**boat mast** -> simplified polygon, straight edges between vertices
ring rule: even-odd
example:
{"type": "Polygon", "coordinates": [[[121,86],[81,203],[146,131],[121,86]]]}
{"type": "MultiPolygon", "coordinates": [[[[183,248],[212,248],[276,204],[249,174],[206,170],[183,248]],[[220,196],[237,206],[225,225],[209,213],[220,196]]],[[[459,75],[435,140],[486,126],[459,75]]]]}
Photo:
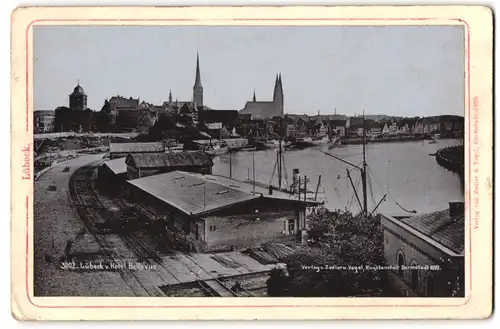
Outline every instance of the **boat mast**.
{"type": "Polygon", "coordinates": [[[353,182],[347,169],[347,174],[353,189],[356,195],[356,197],[362,209],[362,213],[365,215],[368,215],[367,192],[366,171],[367,173],[366,152],[366,135],[365,124],[364,109],[363,112],[363,122],[362,120],[363,135],[362,136],[363,158],[361,167],[352,163],[341,158],[321,150],[319,151],[342,162],[351,166],[357,169],[361,172],[363,205],[362,206],[357,194],[356,189],[353,182]]]}
{"type": "Polygon", "coordinates": [[[363,158],[361,174],[363,193],[363,210],[364,214],[368,214],[367,197],[367,192],[366,171],[366,166],[367,168],[366,159],[366,135],[365,122],[364,109],[363,111],[363,116],[362,120],[363,126],[363,138],[362,142],[363,154],[363,158]]]}

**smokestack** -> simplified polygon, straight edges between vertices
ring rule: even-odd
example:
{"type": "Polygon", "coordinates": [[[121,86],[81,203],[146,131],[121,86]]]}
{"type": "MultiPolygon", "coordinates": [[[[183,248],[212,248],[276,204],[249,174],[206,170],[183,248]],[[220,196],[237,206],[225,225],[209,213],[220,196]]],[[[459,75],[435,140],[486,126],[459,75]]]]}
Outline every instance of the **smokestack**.
{"type": "Polygon", "coordinates": [[[463,216],[464,214],[464,202],[449,202],[449,216],[453,219],[457,218],[455,217],[463,216]]]}

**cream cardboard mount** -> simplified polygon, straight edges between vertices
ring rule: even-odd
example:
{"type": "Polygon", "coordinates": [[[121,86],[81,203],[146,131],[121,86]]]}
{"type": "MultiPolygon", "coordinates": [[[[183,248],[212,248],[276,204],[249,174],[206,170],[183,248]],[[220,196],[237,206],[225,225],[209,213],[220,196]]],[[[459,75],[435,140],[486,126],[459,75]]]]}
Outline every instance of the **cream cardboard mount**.
{"type": "Polygon", "coordinates": [[[402,319],[484,319],[492,314],[492,117],[492,11],[479,6],[286,7],[20,7],[12,13],[11,135],[12,201],[11,305],[13,317],[19,320],[402,319]],[[368,203],[366,189],[356,190],[355,178],[373,169],[369,159],[390,141],[391,150],[399,149],[386,180],[397,187],[400,171],[425,172],[412,182],[411,176],[396,197],[412,194],[396,213],[382,194],[368,203]],[[352,197],[352,214],[333,212],[330,205],[352,197]],[[299,154],[302,169],[292,172],[298,162],[290,157],[299,154]],[[360,160],[344,157],[355,152],[360,160]],[[307,89],[322,91],[323,98],[307,89]],[[321,164],[332,163],[324,173],[321,164]]]}

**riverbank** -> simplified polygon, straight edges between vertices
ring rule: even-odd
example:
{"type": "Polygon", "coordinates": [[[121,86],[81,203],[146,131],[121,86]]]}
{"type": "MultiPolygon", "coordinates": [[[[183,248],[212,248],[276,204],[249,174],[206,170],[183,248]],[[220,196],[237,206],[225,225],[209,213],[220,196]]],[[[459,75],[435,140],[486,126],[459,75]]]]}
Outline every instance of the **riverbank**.
{"type": "Polygon", "coordinates": [[[451,146],[440,149],[436,152],[436,160],[440,166],[455,173],[459,175],[462,180],[464,179],[464,145],[457,145],[455,146],[451,146]]]}
{"type": "MultiPolygon", "coordinates": [[[[463,189],[455,174],[438,165],[434,157],[429,156],[440,149],[458,144],[460,140],[444,139],[437,139],[435,143],[418,141],[398,143],[379,143],[367,144],[366,155],[369,170],[368,203],[370,208],[374,208],[387,192],[387,201],[381,203],[377,209],[382,213],[400,214],[402,211],[395,201],[407,210],[415,210],[421,213],[437,211],[445,208],[450,200],[463,200],[463,189]]],[[[329,209],[357,209],[356,197],[345,171],[351,167],[322,153],[315,147],[303,149],[285,149],[282,187],[292,184],[293,170],[298,168],[300,177],[308,176],[307,188],[315,191],[321,174],[321,183],[317,197],[325,200],[325,206],[329,209]]],[[[230,155],[225,154],[214,158],[213,174],[245,180],[255,181],[278,186],[277,170],[274,170],[276,161],[276,148],[253,152],[240,152],[230,155]]],[[[362,163],[362,149],[360,145],[347,145],[328,149],[326,144],[322,150],[355,164],[362,163]]],[[[359,171],[355,170],[351,172],[353,182],[359,192],[361,188],[359,171]]]]}
{"type": "MultiPolygon", "coordinates": [[[[367,138],[366,141],[367,144],[372,143],[387,143],[394,142],[398,143],[403,142],[420,141],[433,139],[428,135],[410,135],[408,136],[400,135],[397,136],[392,136],[376,137],[371,139],[367,138]]],[[[353,145],[362,144],[363,140],[362,137],[341,137],[340,140],[341,144],[346,145],[353,145]]]]}

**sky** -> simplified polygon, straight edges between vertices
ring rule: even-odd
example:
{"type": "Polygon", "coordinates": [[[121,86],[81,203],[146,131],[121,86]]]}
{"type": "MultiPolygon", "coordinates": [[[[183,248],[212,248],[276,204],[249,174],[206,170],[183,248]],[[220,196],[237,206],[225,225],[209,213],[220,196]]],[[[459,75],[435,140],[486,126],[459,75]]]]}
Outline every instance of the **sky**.
{"type": "Polygon", "coordinates": [[[204,105],[214,109],[229,110],[241,110],[252,98],[254,89],[258,100],[272,100],[276,74],[281,72],[284,92],[284,112],[292,114],[347,114],[384,114],[394,116],[427,116],[447,114],[464,115],[464,93],[465,81],[464,29],[460,26],[272,26],[56,26],[34,26],[34,110],[52,110],[59,106],[68,106],[68,96],[79,81],[88,96],[88,107],[94,110],[101,110],[105,99],[117,95],[138,98],[160,106],[168,98],[169,90],[180,101],[192,100],[197,51],[200,57],[201,78],[204,90],[204,105]]]}

